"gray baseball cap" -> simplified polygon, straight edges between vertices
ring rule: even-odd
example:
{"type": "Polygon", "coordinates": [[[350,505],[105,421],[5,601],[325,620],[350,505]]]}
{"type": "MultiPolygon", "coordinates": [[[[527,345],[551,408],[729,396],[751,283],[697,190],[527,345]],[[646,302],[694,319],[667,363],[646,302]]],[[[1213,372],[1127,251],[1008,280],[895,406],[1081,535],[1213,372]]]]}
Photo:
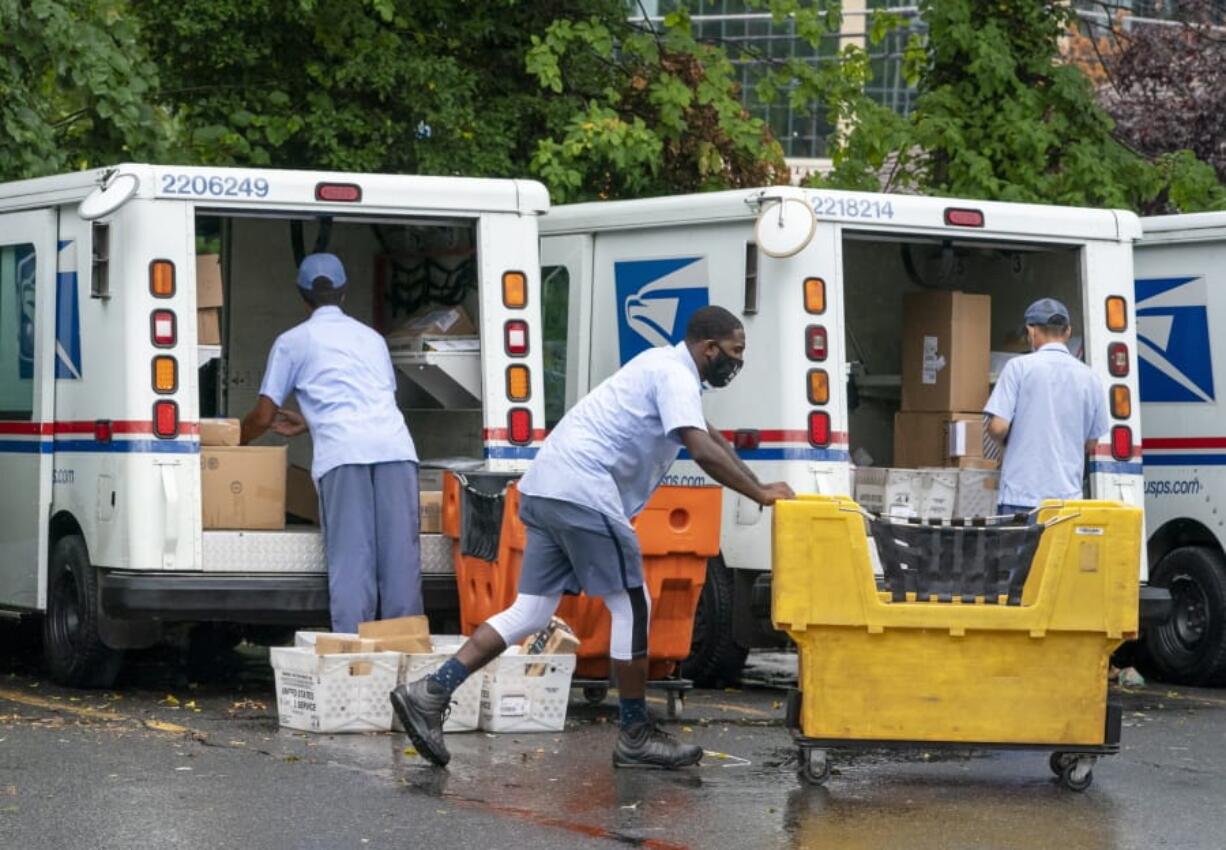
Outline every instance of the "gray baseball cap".
{"type": "Polygon", "coordinates": [[[1070,314],[1064,304],[1058,300],[1051,298],[1043,298],[1033,303],[1026,309],[1024,320],[1026,325],[1071,325],[1070,314]]]}
{"type": "Polygon", "coordinates": [[[299,267],[297,278],[297,284],[300,288],[309,292],[312,290],[315,279],[322,277],[330,281],[332,289],[340,289],[346,285],[346,274],[342,263],[335,255],[328,253],[317,253],[306,256],[299,267]]]}

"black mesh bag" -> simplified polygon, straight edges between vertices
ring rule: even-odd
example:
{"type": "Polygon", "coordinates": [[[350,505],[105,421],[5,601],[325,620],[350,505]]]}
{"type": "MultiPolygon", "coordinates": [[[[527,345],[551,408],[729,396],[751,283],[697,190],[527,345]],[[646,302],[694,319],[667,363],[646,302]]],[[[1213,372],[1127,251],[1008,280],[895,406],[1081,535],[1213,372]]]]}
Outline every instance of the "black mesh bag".
{"type": "Polygon", "coordinates": [[[924,524],[917,520],[900,521],[877,517],[866,517],[881,562],[885,587],[894,601],[905,601],[907,593],[915,593],[921,602],[934,598],[941,602],[949,602],[956,596],[969,603],[982,596],[988,604],[997,604],[1000,596],[1007,597],[1007,605],[1021,605],[1021,594],[1045,526],[1024,523],[1024,518],[977,519],[968,524],[960,521],[924,524]]]}

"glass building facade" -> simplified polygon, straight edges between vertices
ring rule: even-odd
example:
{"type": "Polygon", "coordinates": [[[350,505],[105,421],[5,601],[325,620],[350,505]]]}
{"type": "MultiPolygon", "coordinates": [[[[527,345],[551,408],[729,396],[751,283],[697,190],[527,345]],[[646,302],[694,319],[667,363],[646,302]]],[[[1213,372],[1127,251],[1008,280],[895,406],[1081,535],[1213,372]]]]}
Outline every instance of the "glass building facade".
{"type": "MultiPolygon", "coordinates": [[[[757,82],[772,64],[795,58],[811,62],[830,61],[844,44],[855,43],[868,49],[874,74],[867,91],[873,99],[906,115],[912,108],[916,91],[906,83],[902,73],[902,54],[911,33],[926,31],[912,0],[845,0],[842,32],[827,36],[816,49],[797,35],[793,22],[776,24],[768,13],[749,8],[743,0],[630,0],[630,17],[636,21],[646,17],[657,21],[683,4],[690,12],[697,39],[724,47],[737,69],[746,109],[768,123],[789,159],[818,159],[826,156],[827,139],[832,129],[821,104],[809,104],[802,108],[791,106],[786,92],[779,93],[771,104],[762,101],[757,92],[757,82]],[[873,10],[891,9],[905,17],[906,25],[893,31],[880,45],[870,45],[866,37],[866,18],[873,10]]],[[[1176,12],[1176,0],[1073,0],[1089,29],[1120,12],[1133,16],[1133,21],[1171,18],[1176,12]]],[[[1221,18],[1226,21],[1226,0],[1214,4],[1221,18]]]]}

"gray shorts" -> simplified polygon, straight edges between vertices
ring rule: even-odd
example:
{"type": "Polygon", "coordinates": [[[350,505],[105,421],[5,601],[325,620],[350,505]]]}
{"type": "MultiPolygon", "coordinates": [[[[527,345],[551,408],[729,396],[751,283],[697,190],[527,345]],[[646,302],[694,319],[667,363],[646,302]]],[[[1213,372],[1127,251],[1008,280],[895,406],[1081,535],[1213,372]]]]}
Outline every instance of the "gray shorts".
{"type": "Polygon", "coordinates": [[[521,500],[519,515],[526,528],[526,543],[519,585],[519,593],[543,596],[583,592],[596,597],[640,587],[644,584],[642,555],[637,536],[631,528],[593,509],[565,501],[524,495],[521,500]]]}

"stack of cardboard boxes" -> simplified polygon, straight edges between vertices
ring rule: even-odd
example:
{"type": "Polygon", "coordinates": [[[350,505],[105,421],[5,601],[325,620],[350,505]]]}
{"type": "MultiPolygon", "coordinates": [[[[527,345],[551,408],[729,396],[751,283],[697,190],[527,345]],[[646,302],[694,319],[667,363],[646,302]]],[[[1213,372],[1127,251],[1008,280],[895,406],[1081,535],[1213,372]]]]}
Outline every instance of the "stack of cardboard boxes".
{"type": "Polygon", "coordinates": [[[197,305],[197,345],[221,345],[220,319],[223,302],[223,288],[219,255],[213,254],[204,254],[196,256],[197,305]]]}
{"type": "Polygon", "coordinates": [[[901,408],[894,420],[894,469],[859,469],[856,473],[856,497],[867,510],[891,515],[949,519],[955,516],[981,516],[995,513],[997,464],[983,457],[984,422],[983,413],[989,394],[991,299],[986,295],[936,291],[908,295],[904,298],[901,394],[901,408]]]}
{"type": "Polygon", "coordinates": [[[201,483],[204,529],[276,530],[285,528],[286,500],[286,448],[282,446],[240,446],[240,422],[235,419],[201,420],[201,483]]]}

